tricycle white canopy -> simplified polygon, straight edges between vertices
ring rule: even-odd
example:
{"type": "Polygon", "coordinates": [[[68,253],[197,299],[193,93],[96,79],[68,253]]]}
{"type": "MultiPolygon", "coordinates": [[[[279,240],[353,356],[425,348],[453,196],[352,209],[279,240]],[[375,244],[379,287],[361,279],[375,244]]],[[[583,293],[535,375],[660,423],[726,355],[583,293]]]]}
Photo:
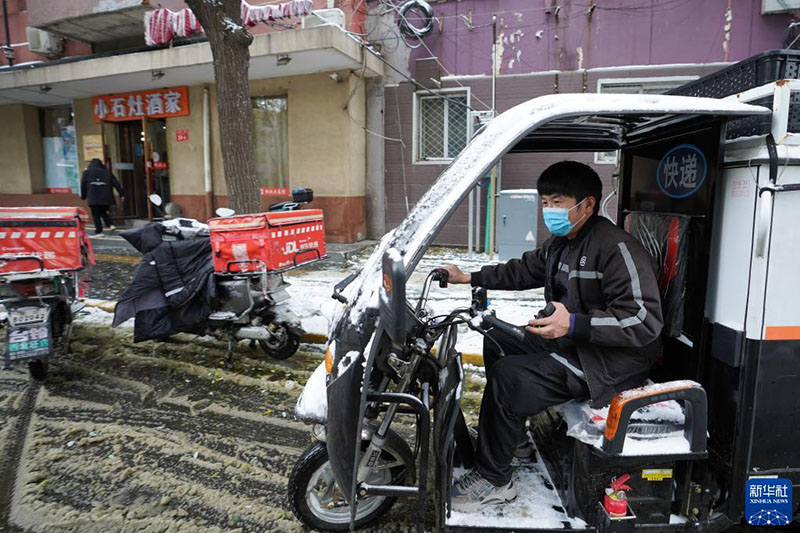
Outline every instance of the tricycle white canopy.
{"type": "MultiPolygon", "coordinates": [[[[379,275],[383,253],[391,246],[402,252],[408,276],[451,214],[482,177],[508,152],[517,146],[519,151],[600,151],[618,149],[629,137],[703,116],[729,117],[771,114],[770,109],[729,100],[665,95],[557,94],[539,97],[515,106],[496,117],[469,144],[436,181],[397,228],[385,236],[364,269],[343,293],[351,303],[347,312],[352,323],[357,325],[365,308],[378,306],[376,297],[379,284],[367,281],[379,275]]],[[[338,319],[332,323],[335,330],[338,319]]]]}

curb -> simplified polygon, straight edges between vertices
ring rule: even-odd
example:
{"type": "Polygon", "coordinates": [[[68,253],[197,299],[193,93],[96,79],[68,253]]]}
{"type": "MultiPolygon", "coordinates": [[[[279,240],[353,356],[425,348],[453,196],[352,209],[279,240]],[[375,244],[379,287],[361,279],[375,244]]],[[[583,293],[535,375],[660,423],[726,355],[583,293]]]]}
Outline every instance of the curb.
{"type": "MultiPolygon", "coordinates": [[[[86,306],[97,308],[110,313],[114,313],[116,302],[110,301],[99,301],[83,301],[86,306]]],[[[327,344],[328,340],[327,335],[316,333],[307,333],[302,336],[301,341],[310,344],[327,344]]],[[[462,353],[462,359],[463,363],[478,366],[483,366],[483,358],[481,354],[466,353],[462,353]]]]}

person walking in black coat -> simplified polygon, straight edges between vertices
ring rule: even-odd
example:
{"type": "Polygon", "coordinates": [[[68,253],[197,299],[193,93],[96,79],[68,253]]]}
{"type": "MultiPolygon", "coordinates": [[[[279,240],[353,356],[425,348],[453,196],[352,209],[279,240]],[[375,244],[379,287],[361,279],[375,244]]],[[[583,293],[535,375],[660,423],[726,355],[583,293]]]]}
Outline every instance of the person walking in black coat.
{"type": "Polygon", "coordinates": [[[87,199],[95,224],[95,235],[103,235],[103,222],[111,230],[115,229],[108,212],[110,206],[115,204],[113,189],[117,190],[121,201],[124,200],[124,192],[118,180],[103,164],[99,159],[95,158],[89,164],[82,176],[81,187],[81,199],[87,199]]]}

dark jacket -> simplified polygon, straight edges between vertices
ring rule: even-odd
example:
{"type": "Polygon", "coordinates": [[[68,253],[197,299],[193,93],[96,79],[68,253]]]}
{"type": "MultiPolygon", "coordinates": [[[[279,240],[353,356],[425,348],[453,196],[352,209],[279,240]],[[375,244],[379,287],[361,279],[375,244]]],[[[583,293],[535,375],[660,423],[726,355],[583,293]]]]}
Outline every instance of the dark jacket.
{"type": "Polygon", "coordinates": [[[646,378],[654,361],[661,353],[660,335],[663,324],[659,290],[649,254],[635,238],[603,217],[592,216],[571,243],[569,266],[558,265],[558,258],[567,238],[552,236],[535,250],[525,252],[522,257],[497,266],[487,266],[472,274],[472,285],[493,289],[521,290],[544,287],[546,300],[551,301],[553,279],[559,268],[569,269],[567,286],[568,300],[565,307],[575,315],[574,328],[571,334],[582,367],[586,375],[592,401],[596,406],[608,403],[616,392],[640,385],[646,378]]]}
{"type": "Polygon", "coordinates": [[[113,327],[135,316],[134,333],[134,343],[151,339],[163,339],[176,332],[199,332],[211,311],[211,303],[216,295],[213,273],[213,264],[210,242],[207,237],[175,241],[161,241],[157,223],[123,232],[122,236],[145,253],[135,271],[133,279],[120,296],[115,311],[113,327]]]}
{"type": "Polygon", "coordinates": [[[124,192],[117,178],[109,171],[105,167],[99,159],[93,159],[83,173],[81,184],[81,199],[88,199],[88,206],[107,206],[114,205],[114,200],[112,187],[115,188],[120,196],[124,196],[124,192]]]}

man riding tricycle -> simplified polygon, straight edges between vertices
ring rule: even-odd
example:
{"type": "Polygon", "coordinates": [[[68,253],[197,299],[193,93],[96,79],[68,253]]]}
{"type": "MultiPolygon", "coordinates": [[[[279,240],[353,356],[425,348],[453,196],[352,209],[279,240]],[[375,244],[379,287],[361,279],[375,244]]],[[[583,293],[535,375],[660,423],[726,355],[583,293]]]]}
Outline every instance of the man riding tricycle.
{"type": "Polygon", "coordinates": [[[796,513],[791,494],[800,481],[800,428],[793,422],[800,409],[795,393],[800,351],[800,285],[793,279],[799,242],[792,199],[800,190],[798,139],[785,116],[798,82],[783,80],[725,99],[676,96],[573,94],[544,96],[521,104],[495,118],[448,167],[398,228],[386,235],[360,273],[336,286],[333,296],[346,304],[333,322],[325,364],[307,383],[297,414],[313,421],[316,443],[298,460],[288,486],[294,512],[309,527],[333,532],[375,524],[399,497],[415,499],[417,529],[426,528],[426,507],[432,494],[435,512],[427,527],[450,529],[631,531],[638,528],[662,531],[719,530],[738,523],[786,525],[796,513]],[[598,179],[590,167],[570,161],[552,166],[538,180],[546,223],[554,236],[521,258],[467,275],[451,265],[430,272],[416,302],[406,299],[406,283],[431,243],[473,186],[508,152],[594,152],[620,149],[620,176],[616,188],[618,211],[614,223],[600,216],[598,179]],[[477,438],[460,411],[464,377],[456,340],[461,325],[485,335],[486,385],[477,438]],[[546,303],[538,317],[520,317],[516,325],[499,320],[486,304],[488,290],[544,287],[546,303]],[[472,283],[473,300],[443,316],[432,316],[426,305],[432,284],[472,283]],[[746,121],[769,121],[768,134],[732,140],[730,126],[746,121]],[[774,110],[742,103],[771,95],[774,110]],[[400,415],[412,416],[411,434],[395,422],[400,415]]]}

